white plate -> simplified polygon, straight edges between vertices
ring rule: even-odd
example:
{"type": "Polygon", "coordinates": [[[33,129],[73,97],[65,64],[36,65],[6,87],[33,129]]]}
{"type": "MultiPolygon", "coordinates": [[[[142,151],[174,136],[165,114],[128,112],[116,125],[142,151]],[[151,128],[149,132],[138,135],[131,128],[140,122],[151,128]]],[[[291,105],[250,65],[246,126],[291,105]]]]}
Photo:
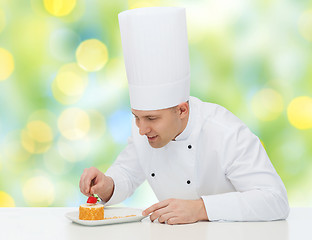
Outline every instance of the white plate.
{"type": "Polygon", "coordinates": [[[65,214],[66,217],[72,221],[79,224],[90,226],[96,226],[100,225],[113,224],[129,222],[134,222],[141,221],[141,220],[146,217],[142,215],[142,210],[140,209],[128,208],[106,207],[104,210],[104,218],[119,217],[119,218],[108,219],[100,220],[80,220],[79,217],[79,211],[69,212],[65,214]],[[134,215],[136,216],[127,217],[125,217],[130,215],[134,215]]]}

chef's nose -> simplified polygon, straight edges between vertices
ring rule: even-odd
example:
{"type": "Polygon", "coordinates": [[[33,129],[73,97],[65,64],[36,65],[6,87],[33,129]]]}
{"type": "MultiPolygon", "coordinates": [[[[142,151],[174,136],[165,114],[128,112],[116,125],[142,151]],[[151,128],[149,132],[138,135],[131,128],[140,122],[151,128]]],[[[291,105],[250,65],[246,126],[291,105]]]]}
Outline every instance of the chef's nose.
{"type": "Polygon", "coordinates": [[[139,131],[140,135],[145,135],[151,131],[150,127],[143,123],[140,123],[139,127],[139,131]]]}

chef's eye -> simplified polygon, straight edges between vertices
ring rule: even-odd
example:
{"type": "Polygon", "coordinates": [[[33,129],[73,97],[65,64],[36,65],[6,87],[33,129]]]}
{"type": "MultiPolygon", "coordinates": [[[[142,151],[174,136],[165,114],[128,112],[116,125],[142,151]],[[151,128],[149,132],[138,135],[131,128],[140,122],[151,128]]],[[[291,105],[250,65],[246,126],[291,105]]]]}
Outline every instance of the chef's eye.
{"type": "Polygon", "coordinates": [[[158,119],[155,117],[148,117],[148,120],[152,121],[158,119]]]}

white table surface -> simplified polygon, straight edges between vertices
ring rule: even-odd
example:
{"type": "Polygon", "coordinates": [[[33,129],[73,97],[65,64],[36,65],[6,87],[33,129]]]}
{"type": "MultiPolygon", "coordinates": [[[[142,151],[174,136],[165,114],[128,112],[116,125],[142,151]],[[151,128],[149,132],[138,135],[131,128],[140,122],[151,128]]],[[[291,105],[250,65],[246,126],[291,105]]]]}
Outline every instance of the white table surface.
{"type": "Polygon", "coordinates": [[[148,217],[141,222],[125,223],[92,227],[80,225],[72,222],[65,217],[65,213],[73,211],[78,211],[78,208],[0,208],[0,240],[12,239],[16,240],[25,239],[34,240],[38,239],[42,240],[51,239],[59,240],[63,239],[70,240],[82,239],[87,240],[105,239],[109,240],[130,239],[142,240],[153,239],[157,240],[170,239],[172,240],[177,239],[181,240],[186,239],[219,239],[234,240],[239,239],[258,240],[277,240],[281,239],[286,240],[291,240],[312,239],[312,208],[292,208],[289,216],[286,221],[262,222],[200,222],[192,224],[178,225],[173,226],[159,223],[151,223],[148,217]]]}

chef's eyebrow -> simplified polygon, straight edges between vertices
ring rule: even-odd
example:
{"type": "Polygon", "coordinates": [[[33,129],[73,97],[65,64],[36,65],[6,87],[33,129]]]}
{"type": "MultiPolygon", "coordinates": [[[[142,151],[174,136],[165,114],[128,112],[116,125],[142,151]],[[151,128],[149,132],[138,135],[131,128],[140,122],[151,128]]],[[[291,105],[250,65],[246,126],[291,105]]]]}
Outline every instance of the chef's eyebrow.
{"type": "MultiPolygon", "coordinates": [[[[160,116],[158,115],[146,115],[141,117],[145,118],[155,118],[160,116]]],[[[131,113],[136,117],[137,117],[133,112],[131,113]]]]}

